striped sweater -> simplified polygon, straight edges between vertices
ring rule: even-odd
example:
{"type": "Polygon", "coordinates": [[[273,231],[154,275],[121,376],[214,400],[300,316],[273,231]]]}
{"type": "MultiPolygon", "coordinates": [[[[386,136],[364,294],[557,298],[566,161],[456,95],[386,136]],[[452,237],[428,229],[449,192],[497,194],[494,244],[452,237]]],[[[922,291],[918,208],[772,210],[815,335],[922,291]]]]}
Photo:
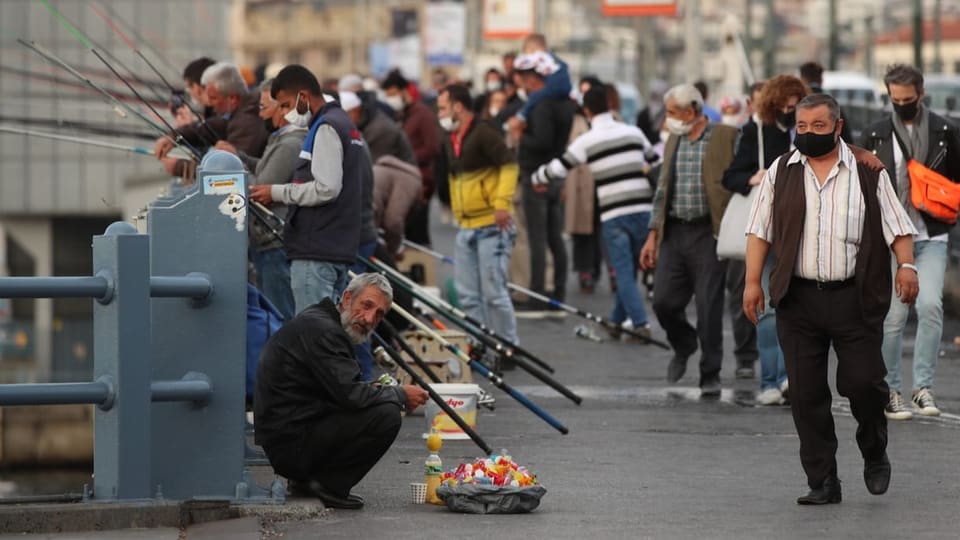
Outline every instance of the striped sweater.
{"type": "Polygon", "coordinates": [[[590,130],[573,141],[562,157],[553,160],[534,173],[532,180],[535,185],[542,185],[565,178],[571,169],[581,164],[586,164],[595,178],[596,192],[601,221],[606,221],[626,215],[651,211],[654,191],[647,176],[651,165],[644,157],[653,147],[642,131],[637,128],[615,120],[611,113],[603,113],[593,117],[590,130]]]}

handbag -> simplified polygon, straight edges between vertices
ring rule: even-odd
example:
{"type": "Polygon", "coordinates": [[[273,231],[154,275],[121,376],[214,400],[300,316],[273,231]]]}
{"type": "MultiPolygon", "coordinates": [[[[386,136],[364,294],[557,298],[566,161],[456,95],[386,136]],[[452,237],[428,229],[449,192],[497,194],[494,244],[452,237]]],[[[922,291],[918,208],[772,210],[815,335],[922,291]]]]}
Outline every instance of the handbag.
{"type": "MultiPolygon", "coordinates": [[[[895,138],[900,146],[902,154],[907,161],[907,172],[910,182],[910,199],[913,206],[918,210],[939,221],[952,225],[956,223],[960,209],[960,186],[931,168],[922,164],[907,153],[904,143],[894,134],[895,138]]],[[[933,168],[945,158],[946,150],[942,148],[932,164],[933,168]]]]}
{"type": "MultiPolygon", "coordinates": [[[[747,243],[746,232],[750,211],[758,190],[755,185],[747,196],[739,193],[734,193],[726,206],[721,222],[717,242],[717,258],[725,259],[745,260],[747,243]]],[[[759,169],[765,165],[762,125],[757,124],[758,142],[758,159],[759,169]]]]}

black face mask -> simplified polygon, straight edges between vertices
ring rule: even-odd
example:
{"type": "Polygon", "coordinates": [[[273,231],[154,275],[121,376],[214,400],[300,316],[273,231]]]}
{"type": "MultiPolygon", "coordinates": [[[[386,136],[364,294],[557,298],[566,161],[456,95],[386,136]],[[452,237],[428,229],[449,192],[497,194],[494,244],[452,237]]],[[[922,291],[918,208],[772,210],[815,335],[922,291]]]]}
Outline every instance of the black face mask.
{"type": "Polygon", "coordinates": [[[919,106],[920,100],[918,99],[912,102],[903,104],[893,104],[893,109],[900,119],[904,121],[910,121],[917,117],[919,110],[919,106]]]}
{"type": "Polygon", "coordinates": [[[823,156],[829,153],[836,147],[835,131],[825,134],[818,134],[810,132],[796,135],[794,143],[798,151],[802,154],[806,156],[815,158],[823,156]]]}
{"type": "Polygon", "coordinates": [[[776,111],[776,118],[778,123],[785,127],[789,129],[793,128],[796,122],[796,110],[785,113],[781,110],[776,111]]]}
{"type": "Polygon", "coordinates": [[[268,133],[273,133],[278,130],[278,128],[274,126],[272,119],[267,118],[263,120],[265,128],[268,133]]]}

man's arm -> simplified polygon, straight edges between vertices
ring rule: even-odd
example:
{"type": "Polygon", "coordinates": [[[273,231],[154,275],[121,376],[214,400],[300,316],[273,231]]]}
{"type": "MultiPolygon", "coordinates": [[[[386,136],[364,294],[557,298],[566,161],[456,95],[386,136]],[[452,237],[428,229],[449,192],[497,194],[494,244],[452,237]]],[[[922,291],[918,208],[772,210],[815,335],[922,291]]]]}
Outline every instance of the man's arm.
{"type": "Polygon", "coordinates": [[[318,128],[314,138],[313,150],[311,160],[311,172],[314,178],[311,183],[274,185],[271,188],[271,196],[273,200],[286,204],[295,204],[301,206],[319,206],[327,203],[337,198],[342,188],[343,174],[343,148],[339,137],[332,126],[324,124],[318,128]]]}
{"type": "Polygon", "coordinates": [[[554,139],[556,128],[552,109],[547,103],[534,109],[529,123],[521,136],[519,146],[537,152],[546,152],[553,149],[554,139]]]}
{"type": "Polygon", "coordinates": [[[755,124],[748,124],[741,129],[741,135],[739,144],[732,162],[723,175],[722,184],[727,190],[745,195],[749,194],[751,189],[750,180],[758,170],[763,169],[764,164],[758,163],[758,131],[759,127],[755,124]]]}
{"type": "Polygon", "coordinates": [[[402,408],[406,405],[407,397],[403,389],[398,386],[383,386],[363,382],[351,343],[343,336],[314,333],[301,338],[310,341],[310,358],[303,359],[303,365],[313,373],[313,382],[321,386],[325,394],[330,396],[341,409],[348,410],[362,409],[382,403],[394,403],[402,408]]]}
{"type": "Polygon", "coordinates": [[[268,134],[262,120],[257,116],[245,112],[239,108],[227,126],[226,139],[239,150],[250,156],[258,157],[262,155],[267,142],[268,134]]]}
{"type": "Polygon", "coordinates": [[[587,161],[585,140],[583,134],[569,145],[563,156],[554,159],[541,167],[533,173],[531,180],[534,185],[546,185],[553,181],[558,181],[565,178],[573,168],[587,161]]]}
{"type": "Polygon", "coordinates": [[[263,160],[257,159],[261,164],[260,171],[250,180],[249,184],[286,184],[292,181],[298,156],[303,139],[295,138],[289,138],[281,141],[271,148],[269,155],[265,155],[263,160]]]}
{"type": "Polygon", "coordinates": [[[539,103],[545,99],[561,99],[569,97],[572,87],[567,64],[561,60],[556,56],[551,54],[552,58],[559,66],[557,71],[550,75],[544,80],[545,86],[541,89],[529,95],[527,100],[517,115],[521,120],[525,120],[539,103]]]}

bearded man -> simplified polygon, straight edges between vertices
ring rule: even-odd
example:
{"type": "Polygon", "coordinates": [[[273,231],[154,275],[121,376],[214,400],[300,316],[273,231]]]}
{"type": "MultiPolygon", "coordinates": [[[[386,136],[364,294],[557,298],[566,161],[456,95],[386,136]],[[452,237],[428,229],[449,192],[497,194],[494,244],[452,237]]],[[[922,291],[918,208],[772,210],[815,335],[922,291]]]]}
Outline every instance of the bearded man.
{"type": "Polygon", "coordinates": [[[317,497],[329,508],[361,509],[365,501],[349,492],[379,460],[394,441],[400,429],[402,407],[412,410],[426,402],[427,392],[415,386],[385,386],[363,382],[353,346],[366,341],[389,309],[393,298],[392,287],[383,275],[370,273],[358,275],[348,285],[338,305],[328,297],[302,311],[269,339],[261,355],[254,401],[255,441],[263,447],[276,473],[287,478],[291,495],[317,497]]]}

